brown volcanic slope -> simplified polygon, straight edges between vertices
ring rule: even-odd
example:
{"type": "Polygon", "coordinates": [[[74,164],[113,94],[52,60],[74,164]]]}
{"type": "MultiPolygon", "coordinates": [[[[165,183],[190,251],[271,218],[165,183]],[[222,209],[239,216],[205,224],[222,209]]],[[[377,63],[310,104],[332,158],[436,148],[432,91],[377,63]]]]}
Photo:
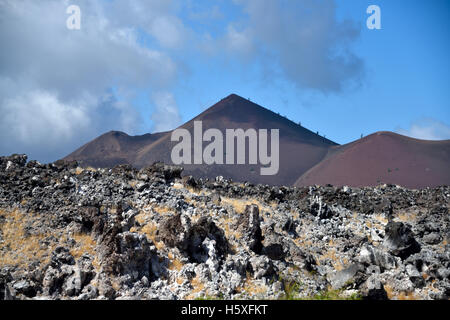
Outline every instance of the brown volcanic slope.
{"type": "MultiPolygon", "coordinates": [[[[194,121],[202,121],[203,131],[209,128],[216,128],[222,131],[225,138],[225,129],[280,129],[280,164],[278,174],[273,176],[260,176],[260,165],[184,165],[185,174],[192,174],[197,176],[213,178],[220,175],[238,181],[245,181],[276,185],[292,185],[305,172],[324,158],[330,147],[336,146],[335,143],[318,135],[271,111],[234,94],[232,94],[217,103],[193,119],[181,126],[191,132],[192,138],[194,121]]],[[[84,166],[103,167],[123,163],[129,163],[136,167],[143,167],[157,161],[171,163],[171,150],[178,142],[171,142],[171,132],[132,137],[122,133],[110,132],[90,142],[65,158],[67,160],[77,160],[84,166]]],[[[203,143],[205,147],[209,143],[203,143]]]]}
{"type": "Polygon", "coordinates": [[[410,188],[432,187],[443,185],[450,185],[450,140],[434,141],[418,140],[390,132],[378,132],[364,138],[345,145],[334,147],[324,159],[300,177],[296,182],[295,186],[320,185],[330,184],[338,186],[346,185],[351,186],[373,186],[382,183],[396,184],[410,188]]]}
{"type": "Polygon", "coordinates": [[[125,133],[117,131],[111,131],[100,136],[86,144],[64,158],[64,160],[77,160],[82,166],[103,167],[112,167],[119,164],[133,164],[137,150],[157,140],[168,132],[166,132],[151,134],[147,134],[139,136],[130,136],[125,133]]]}

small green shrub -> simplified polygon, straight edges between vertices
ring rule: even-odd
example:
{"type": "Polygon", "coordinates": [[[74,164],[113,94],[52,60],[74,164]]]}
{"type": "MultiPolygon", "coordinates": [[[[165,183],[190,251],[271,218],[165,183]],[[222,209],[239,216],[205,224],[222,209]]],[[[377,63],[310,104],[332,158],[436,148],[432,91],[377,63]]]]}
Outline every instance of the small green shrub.
{"type": "Polygon", "coordinates": [[[301,289],[302,284],[300,282],[292,280],[287,280],[282,278],[278,279],[283,283],[284,290],[284,294],[279,298],[282,300],[296,300],[300,298],[298,296],[301,289]]]}
{"type": "Polygon", "coordinates": [[[195,300],[224,300],[223,294],[221,293],[217,296],[209,296],[207,295],[196,298],[195,300]]]}
{"type": "Polygon", "coordinates": [[[311,297],[305,299],[308,300],[361,300],[362,298],[360,294],[356,293],[353,294],[349,296],[344,296],[343,294],[343,290],[329,290],[323,291],[311,297]]]}

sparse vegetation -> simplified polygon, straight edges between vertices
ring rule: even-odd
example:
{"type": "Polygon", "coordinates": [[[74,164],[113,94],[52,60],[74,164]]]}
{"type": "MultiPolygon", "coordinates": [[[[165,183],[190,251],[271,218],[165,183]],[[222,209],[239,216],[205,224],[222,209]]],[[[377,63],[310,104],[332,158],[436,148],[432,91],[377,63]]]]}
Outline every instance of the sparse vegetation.
{"type": "MultiPolygon", "coordinates": [[[[200,279],[197,275],[194,279],[192,279],[190,283],[192,287],[192,289],[190,293],[186,298],[186,299],[191,300],[198,298],[196,295],[201,292],[205,289],[205,285],[200,279]]],[[[201,295],[200,297],[204,296],[208,296],[206,295],[201,295]]]]}
{"type": "Polygon", "coordinates": [[[284,290],[284,295],[279,299],[284,300],[298,300],[299,298],[299,294],[302,286],[300,282],[291,280],[280,279],[283,284],[284,290]]]}
{"type": "Polygon", "coordinates": [[[47,238],[47,234],[38,233],[28,234],[25,232],[25,228],[29,222],[31,214],[25,215],[18,210],[6,211],[5,210],[0,212],[0,214],[5,218],[4,222],[0,224],[0,228],[2,236],[1,249],[1,253],[0,266],[23,266],[33,261],[37,261],[41,263],[45,263],[49,261],[49,256],[52,248],[52,244],[43,242],[47,238]]]}
{"type": "Polygon", "coordinates": [[[248,275],[244,283],[241,287],[236,288],[237,293],[245,294],[256,297],[263,295],[267,292],[268,288],[265,284],[258,280],[252,280],[252,278],[248,275]]]}
{"type": "Polygon", "coordinates": [[[222,293],[221,293],[217,296],[211,296],[207,295],[195,298],[195,300],[223,300],[224,298],[222,293]]]}
{"type": "Polygon", "coordinates": [[[417,300],[417,298],[414,294],[413,292],[400,291],[400,292],[395,291],[390,285],[384,285],[384,288],[387,294],[389,300],[417,300]]]}
{"type": "Polygon", "coordinates": [[[172,270],[179,271],[182,269],[183,265],[183,263],[178,259],[170,252],[168,253],[169,263],[169,270],[172,270]]]}
{"type": "Polygon", "coordinates": [[[334,290],[330,289],[325,291],[324,291],[310,297],[305,298],[304,300],[362,300],[362,296],[358,293],[353,293],[349,295],[345,295],[343,290],[334,290]]]}
{"type": "MultiPolygon", "coordinates": [[[[135,169],[100,170],[95,174],[79,173],[72,167],[54,169],[28,166],[4,176],[0,191],[5,207],[18,209],[0,211],[0,269],[2,275],[14,270],[7,285],[12,286],[23,279],[38,290],[33,298],[46,298],[56,285],[55,298],[62,299],[82,299],[87,285],[96,287],[89,298],[190,299],[208,300],[223,299],[277,299],[350,300],[361,299],[361,294],[368,295],[367,286],[363,281],[369,277],[382,283],[386,292],[374,292],[392,299],[445,299],[447,284],[435,276],[432,270],[416,267],[413,279],[398,251],[382,245],[383,239],[391,239],[401,250],[414,240],[424,249],[409,257],[413,269],[419,260],[439,267],[437,273],[441,273],[447,264],[447,242],[445,218],[448,214],[449,187],[409,190],[391,184],[372,188],[340,187],[283,188],[226,181],[189,178],[189,183],[198,187],[195,192],[184,186],[185,178],[164,181],[160,172],[150,173],[143,179],[135,169]],[[356,263],[373,264],[374,255],[388,265],[376,274],[359,267],[356,263]],[[75,288],[84,274],[88,274],[83,288],[75,288]],[[338,290],[328,289],[317,292],[329,283],[332,288],[346,288],[338,290]],[[142,192],[139,186],[144,183],[148,185],[142,192]],[[135,189],[128,187],[129,183],[137,185],[135,189]],[[256,204],[246,212],[247,205],[256,204]],[[40,180],[36,176],[51,177],[40,180]],[[428,228],[432,231],[417,232],[428,228]]],[[[17,299],[25,298],[24,293],[17,292],[17,299]]]]}

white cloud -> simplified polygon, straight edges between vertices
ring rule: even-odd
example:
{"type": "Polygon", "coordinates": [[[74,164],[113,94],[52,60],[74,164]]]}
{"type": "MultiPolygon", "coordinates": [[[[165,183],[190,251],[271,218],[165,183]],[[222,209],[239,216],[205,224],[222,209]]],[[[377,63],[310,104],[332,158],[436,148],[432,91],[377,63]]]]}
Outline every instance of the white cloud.
{"type": "Polygon", "coordinates": [[[352,54],[349,46],[358,35],[358,31],[351,24],[336,22],[333,0],[321,1],[319,6],[314,0],[290,1],[274,1],[242,0],[236,1],[249,17],[244,21],[228,21],[218,5],[192,5],[190,15],[202,23],[208,20],[209,13],[223,20],[215,30],[200,29],[195,32],[185,25],[179,13],[190,3],[179,0],[135,0],[131,2],[116,0],[76,0],[81,9],[81,30],[66,29],[67,8],[74,1],[46,0],[0,0],[0,114],[4,115],[0,121],[0,154],[23,151],[42,161],[52,161],[65,155],[83,143],[108,130],[123,130],[132,135],[141,130],[142,119],[132,104],[137,94],[143,91],[151,95],[155,110],[152,116],[154,131],[173,129],[182,122],[174,96],[171,91],[179,76],[184,57],[175,49],[198,50],[222,57],[223,52],[244,57],[261,64],[266,75],[271,66],[279,67],[287,78],[303,88],[311,88],[326,92],[341,90],[345,83],[356,80],[362,72],[362,62],[352,54]],[[142,40],[144,34],[153,39],[151,49],[142,40]]]}
{"type": "Polygon", "coordinates": [[[151,118],[154,123],[154,132],[161,132],[170,130],[174,129],[180,125],[182,121],[179,113],[176,101],[172,93],[166,92],[158,92],[153,95],[152,100],[156,107],[156,110],[153,114],[151,118]]]}
{"type": "Polygon", "coordinates": [[[108,5],[107,15],[111,17],[114,24],[119,27],[126,27],[133,26],[141,28],[156,39],[162,47],[171,48],[178,48],[182,47],[189,36],[191,32],[187,26],[183,24],[182,20],[178,18],[178,14],[182,5],[182,1],[176,0],[135,0],[131,2],[116,0],[108,5]]]}
{"type": "Polygon", "coordinates": [[[234,48],[237,53],[247,54],[253,49],[253,59],[263,59],[273,62],[268,64],[262,63],[264,67],[269,68],[276,64],[280,67],[285,76],[301,88],[313,89],[323,92],[336,92],[340,91],[350,84],[359,84],[364,70],[363,62],[351,50],[351,44],[358,38],[360,29],[349,21],[337,22],[335,4],[334,0],[326,0],[322,1],[312,0],[293,1],[285,0],[236,0],[235,3],[242,5],[249,18],[238,29],[231,23],[224,38],[228,44],[227,48],[234,48]]]}
{"type": "Polygon", "coordinates": [[[75,130],[85,130],[91,123],[84,105],[70,105],[62,103],[56,96],[48,92],[40,91],[34,91],[21,96],[6,100],[3,105],[2,110],[3,115],[1,121],[2,127],[7,126],[9,127],[8,133],[11,139],[13,137],[23,144],[28,144],[32,145],[41,143],[43,140],[47,143],[56,144],[59,142],[68,142],[72,137],[75,130]]]}
{"type": "Polygon", "coordinates": [[[138,113],[131,105],[136,90],[161,91],[171,87],[178,76],[178,66],[165,51],[144,47],[138,40],[138,28],[145,30],[163,46],[176,47],[183,39],[181,35],[182,24],[173,15],[177,7],[169,1],[134,1],[125,5],[123,1],[106,2],[98,0],[80,0],[75,3],[81,7],[81,30],[67,30],[66,25],[66,7],[73,2],[55,0],[35,1],[0,0],[0,42],[2,46],[0,53],[0,128],[0,153],[26,152],[33,158],[43,161],[52,161],[64,156],[85,142],[108,130],[123,130],[131,134],[137,131],[142,122],[138,113]],[[128,92],[125,96],[118,97],[114,92],[128,92]],[[159,19],[148,20],[149,14],[159,19]]]}
{"type": "Polygon", "coordinates": [[[450,139],[450,127],[446,124],[440,121],[434,119],[428,118],[423,118],[412,123],[409,129],[405,129],[399,128],[396,131],[397,133],[411,137],[419,139],[430,140],[445,140],[450,139]]]}
{"type": "Polygon", "coordinates": [[[225,45],[228,50],[234,53],[240,54],[247,58],[252,52],[253,54],[254,47],[249,34],[247,30],[242,31],[238,31],[233,25],[228,25],[227,32],[225,38],[225,45]]]}
{"type": "Polygon", "coordinates": [[[184,27],[180,20],[172,16],[165,16],[161,17],[156,17],[154,21],[150,24],[150,33],[165,47],[171,48],[175,48],[179,47],[183,44],[185,37],[186,31],[185,33],[184,27]]]}

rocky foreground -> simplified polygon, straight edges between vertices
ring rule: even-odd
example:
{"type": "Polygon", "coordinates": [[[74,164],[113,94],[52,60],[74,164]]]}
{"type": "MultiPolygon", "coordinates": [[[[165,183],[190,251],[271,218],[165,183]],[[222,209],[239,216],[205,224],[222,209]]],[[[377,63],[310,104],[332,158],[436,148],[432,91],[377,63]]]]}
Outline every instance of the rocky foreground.
{"type": "Polygon", "coordinates": [[[214,181],[183,177],[181,168],[159,164],[140,170],[125,166],[108,169],[79,168],[76,162],[58,162],[44,165],[28,160],[23,154],[0,158],[0,299],[279,299],[352,299],[357,298],[380,299],[450,299],[450,225],[448,212],[450,195],[450,186],[419,190],[410,190],[390,185],[369,188],[323,187],[289,188],[235,183],[219,177],[214,181]]]}

